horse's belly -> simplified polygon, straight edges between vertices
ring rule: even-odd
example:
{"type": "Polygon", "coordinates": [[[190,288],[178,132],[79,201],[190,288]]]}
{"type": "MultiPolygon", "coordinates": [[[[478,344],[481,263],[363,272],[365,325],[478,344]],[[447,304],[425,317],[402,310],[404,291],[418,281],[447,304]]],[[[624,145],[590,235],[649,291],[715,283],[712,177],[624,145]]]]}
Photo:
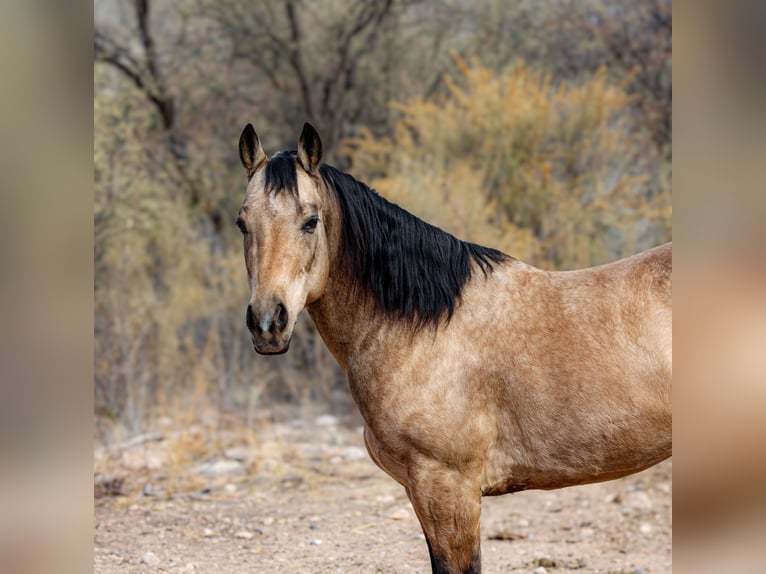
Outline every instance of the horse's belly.
{"type": "Polygon", "coordinates": [[[672,456],[672,430],[670,425],[653,425],[634,431],[628,431],[609,436],[601,433],[597,436],[578,435],[577,431],[572,428],[569,442],[539,440],[531,444],[523,445],[515,441],[502,443],[488,454],[481,488],[484,495],[497,495],[529,489],[551,489],[616,479],[645,469],[672,456]]]}

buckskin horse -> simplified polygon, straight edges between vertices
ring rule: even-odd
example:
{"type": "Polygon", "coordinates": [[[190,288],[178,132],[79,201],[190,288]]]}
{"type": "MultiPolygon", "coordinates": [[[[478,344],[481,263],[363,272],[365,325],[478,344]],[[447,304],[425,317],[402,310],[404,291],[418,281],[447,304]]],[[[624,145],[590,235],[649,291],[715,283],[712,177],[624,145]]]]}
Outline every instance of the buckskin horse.
{"type": "Polygon", "coordinates": [[[348,379],[351,393],[364,419],[366,448],[374,462],[404,487],[425,534],[433,573],[480,573],[480,497],[534,489],[550,489],[614,479],[646,468],[672,455],[671,372],[671,292],[672,243],[606,265],[566,272],[543,271],[490,248],[462,241],[394,205],[361,182],[329,165],[321,164],[322,142],[312,125],[305,124],[296,151],[284,151],[268,158],[252,125],[248,124],[240,136],[239,155],[248,177],[246,197],[235,222],[244,236],[245,261],[251,293],[245,316],[255,350],[262,355],[287,352],[297,316],[306,307],[321,336],[348,379]]]}

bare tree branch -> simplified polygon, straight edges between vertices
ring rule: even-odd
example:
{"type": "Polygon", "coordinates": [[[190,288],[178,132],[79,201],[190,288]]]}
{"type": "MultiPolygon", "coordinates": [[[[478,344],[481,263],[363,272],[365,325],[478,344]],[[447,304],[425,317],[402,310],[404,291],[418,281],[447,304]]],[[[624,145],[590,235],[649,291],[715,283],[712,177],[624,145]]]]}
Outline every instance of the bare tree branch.
{"type": "Polygon", "coordinates": [[[291,44],[289,48],[289,60],[295,72],[300,88],[304,110],[309,121],[316,122],[313,103],[309,86],[309,82],[303,64],[301,50],[302,37],[295,10],[295,5],[293,0],[288,0],[285,4],[285,9],[288,22],[290,27],[291,39],[291,44]]]}
{"type": "Polygon", "coordinates": [[[112,67],[133,83],[136,87],[156,109],[161,121],[162,128],[166,133],[165,143],[177,172],[188,192],[188,199],[191,206],[200,204],[200,190],[188,171],[187,163],[188,157],[185,140],[181,135],[178,128],[173,95],[168,88],[158,65],[154,39],[150,23],[150,0],[132,0],[141,51],[141,60],[133,56],[127,46],[119,44],[111,39],[112,34],[103,29],[96,28],[94,36],[94,60],[112,67]]]}

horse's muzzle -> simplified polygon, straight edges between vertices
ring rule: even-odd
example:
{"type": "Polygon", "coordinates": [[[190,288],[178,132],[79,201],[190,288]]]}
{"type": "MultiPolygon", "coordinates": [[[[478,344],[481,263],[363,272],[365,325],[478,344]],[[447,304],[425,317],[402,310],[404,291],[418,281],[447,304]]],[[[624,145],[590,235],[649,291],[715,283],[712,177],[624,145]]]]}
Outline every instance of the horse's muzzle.
{"type": "Polygon", "coordinates": [[[258,312],[249,304],[246,311],[246,324],[251,333],[254,350],[260,354],[281,354],[286,352],[289,348],[292,333],[287,331],[289,319],[289,314],[285,306],[281,301],[273,300],[262,312],[258,312]]]}
{"type": "Polygon", "coordinates": [[[289,349],[291,338],[288,338],[287,342],[281,348],[270,345],[263,346],[259,346],[259,344],[253,336],[253,347],[256,352],[261,355],[278,355],[286,353],[289,349]]]}

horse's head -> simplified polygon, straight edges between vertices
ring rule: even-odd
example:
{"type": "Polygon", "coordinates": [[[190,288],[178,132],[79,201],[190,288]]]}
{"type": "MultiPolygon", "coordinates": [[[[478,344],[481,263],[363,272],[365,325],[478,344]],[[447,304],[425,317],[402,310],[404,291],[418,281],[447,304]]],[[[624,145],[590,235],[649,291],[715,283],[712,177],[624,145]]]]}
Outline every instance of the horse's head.
{"type": "Polygon", "coordinates": [[[256,351],[261,354],[279,354],[288,350],[296,319],[302,309],[320,297],[327,283],[329,268],[326,228],[323,221],[323,194],[318,170],[322,148],[321,140],[312,126],[305,124],[300,138],[297,152],[281,152],[270,159],[264,152],[255,130],[249,123],[243,131],[239,143],[240,158],[248,176],[247,194],[237,219],[237,224],[244,237],[245,260],[251,293],[246,313],[246,322],[256,351]]]}

